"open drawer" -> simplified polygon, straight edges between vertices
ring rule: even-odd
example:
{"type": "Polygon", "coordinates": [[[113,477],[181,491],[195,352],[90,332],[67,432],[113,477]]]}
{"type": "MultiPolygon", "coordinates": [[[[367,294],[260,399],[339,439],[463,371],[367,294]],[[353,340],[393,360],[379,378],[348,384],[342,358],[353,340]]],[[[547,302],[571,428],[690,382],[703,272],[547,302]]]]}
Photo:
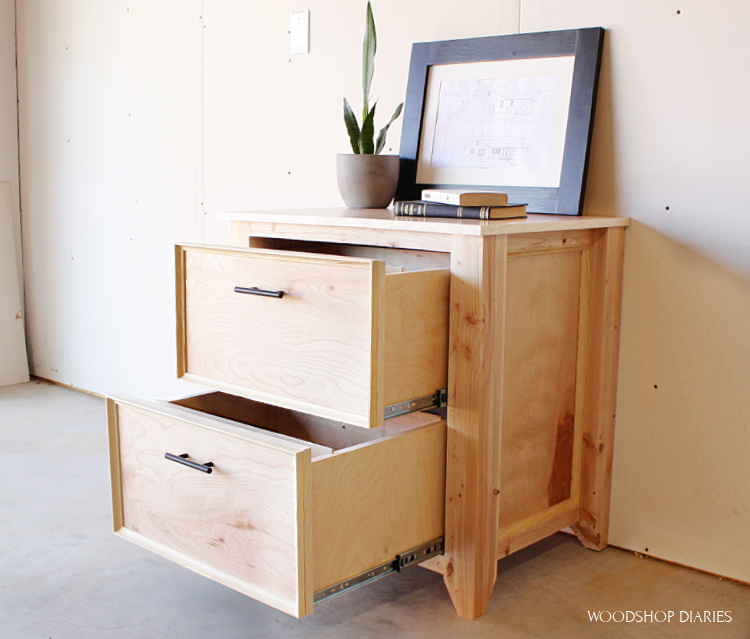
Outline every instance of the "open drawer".
{"type": "Polygon", "coordinates": [[[399,557],[406,563],[428,557],[444,532],[445,422],[438,416],[419,412],[390,419],[383,428],[367,430],[225,394],[211,393],[173,402],[151,402],[122,398],[107,398],[115,533],[193,570],[289,614],[299,617],[311,613],[315,603],[359,582],[390,571],[399,557]]]}
{"type": "Polygon", "coordinates": [[[404,403],[432,396],[447,386],[448,303],[449,269],[388,272],[384,260],[289,251],[180,245],[176,246],[178,375],[232,394],[369,428],[381,426],[386,412],[398,412],[404,403]]]}

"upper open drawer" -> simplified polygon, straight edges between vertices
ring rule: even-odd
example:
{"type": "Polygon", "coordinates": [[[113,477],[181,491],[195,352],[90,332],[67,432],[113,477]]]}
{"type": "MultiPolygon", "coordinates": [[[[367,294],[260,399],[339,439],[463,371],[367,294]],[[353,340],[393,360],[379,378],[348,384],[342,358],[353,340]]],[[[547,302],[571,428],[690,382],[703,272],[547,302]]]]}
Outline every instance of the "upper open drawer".
{"type": "Polygon", "coordinates": [[[448,269],[398,272],[387,271],[383,260],[271,250],[180,245],[176,246],[178,345],[178,375],[245,397],[365,427],[381,426],[386,407],[436,393],[447,384],[448,299],[449,277],[448,269]]]}

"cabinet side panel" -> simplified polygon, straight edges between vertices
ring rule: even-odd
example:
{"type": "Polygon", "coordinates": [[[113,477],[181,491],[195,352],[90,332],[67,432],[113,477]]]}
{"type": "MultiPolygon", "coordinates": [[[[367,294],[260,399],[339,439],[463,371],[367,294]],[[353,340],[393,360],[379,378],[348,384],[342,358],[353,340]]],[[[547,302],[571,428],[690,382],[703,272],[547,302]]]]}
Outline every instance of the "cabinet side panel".
{"type": "Polygon", "coordinates": [[[576,373],[581,257],[580,251],[567,251],[509,258],[504,375],[504,402],[499,525],[502,529],[568,499],[571,495],[575,416],[576,373]]]}

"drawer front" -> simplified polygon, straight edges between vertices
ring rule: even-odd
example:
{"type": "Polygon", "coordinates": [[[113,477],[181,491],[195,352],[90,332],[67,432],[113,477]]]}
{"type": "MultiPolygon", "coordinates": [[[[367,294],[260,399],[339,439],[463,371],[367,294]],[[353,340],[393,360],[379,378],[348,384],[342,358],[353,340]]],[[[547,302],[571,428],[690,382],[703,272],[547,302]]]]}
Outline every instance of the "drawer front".
{"type": "Polygon", "coordinates": [[[383,305],[385,267],[383,261],[254,249],[230,249],[196,246],[177,246],[179,374],[246,397],[367,427],[382,421],[382,327],[377,325],[383,305]],[[257,289],[278,294],[274,296],[258,294],[257,289]]]}
{"type": "Polygon", "coordinates": [[[110,429],[115,529],[120,535],[211,578],[297,617],[312,612],[312,587],[306,562],[310,562],[309,531],[306,510],[309,500],[310,450],[302,445],[284,442],[194,418],[188,420],[174,407],[159,404],[108,399],[110,429]],[[178,456],[186,453],[198,463],[212,462],[210,474],[165,458],[165,452],[178,456]]]}

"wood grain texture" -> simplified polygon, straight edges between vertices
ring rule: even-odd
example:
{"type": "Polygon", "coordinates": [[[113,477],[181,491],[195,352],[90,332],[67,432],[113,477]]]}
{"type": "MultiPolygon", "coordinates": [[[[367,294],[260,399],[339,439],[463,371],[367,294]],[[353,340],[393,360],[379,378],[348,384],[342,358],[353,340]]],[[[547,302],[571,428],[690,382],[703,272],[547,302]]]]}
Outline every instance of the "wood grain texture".
{"type": "Polygon", "coordinates": [[[508,239],[508,255],[514,255],[520,253],[528,254],[539,253],[547,253],[557,250],[579,250],[591,244],[592,238],[592,232],[589,228],[582,230],[568,230],[564,231],[511,235],[508,239]]]}
{"type": "Polygon", "coordinates": [[[176,244],[175,249],[175,300],[176,336],[177,340],[176,349],[177,376],[182,378],[187,372],[187,354],[186,305],[186,294],[185,283],[186,279],[185,256],[185,252],[182,246],[176,244]]]}
{"type": "MultiPolygon", "coordinates": [[[[578,501],[570,499],[551,507],[513,525],[500,530],[498,534],[498,546],[497,559],[502,559],[575,523],[579,515],[578,501]]],[[[420,564],[420,566],[444,575],[447,568],[447,560],[445,555],[440,555],[420,564]]]]}
{"type": "Polygon", "coordinates": [[[216,214],[217,219],[228,220],[233,224],[248,224],[233,236],[247,246],[246,240],[241,240],[243,231],[253,234],[269,236],[275,233],[299,239],[312,239],[347,243],[389,246],[391,241],[404,248],[418,248],[440,250],[450,250],[442,247],[458,236],[508,235],[512,234],[628,226],[628,218],[595,216],[539,215],[530,214],[525,218],[493,221],[466,220],[439,218],[407,218],[396,216],[390,209],[366,209],[322,208],[318,209],[295,209],[230,212],[221,212],[216,214]]]}
{"type": "Polygon", "coordinates": [[[121,529],[123,525],[123,512],[119,432],[119,425],[117,404],[114,399],[108,397],[105,401],[107,418],[108,442],[108,448],[110,467],[110,480],[112,503],[113,527],[115,532],[121,529]]]}
{"type": "Polygon", "coordinates": [[[289,239],[288,237],[266,237],[254,236],[248,239],[253,247],[278,250],[296,251],[310,253],[356,257],[374,259],[385,261],[387,266],[396,267],[400,270],[408,271],[450,268],[450,254],[433,250],[420,250],[326,242],[289,239]]]}
{"type": "Polygon", "coordinates": [[[388,274],[385,279],[386,289],[385,318],[384,403],[388,405],[430,394],[447,387],[448,367],[449,282],[450,278],[448,269],[420,271],[388,274]]]}
{"type": "Polygon", "coordinates": [[[496,556],[500,483],[500,429],[502,422],[502,376],[507,240],[503,237],[475,238],[455,237],[452,251],[451,286],[448,436],[447,441],[446,512],[445,554],[447,561],[445,582],[459,616],[472,619],[484,614],[497,574],[496,556]]]}
{"type": "Polygon", "coordinates": [[[504,367],[504,393],[499,528],[506,528],[570,497],[574,428],[581,251],[566,251],[509,258],[506,312],[506,341],[504,367]]]}
{"type": "Polygon", "coordinates": [[[316,414],[360,426],[375,427],[382,424],[384,406],[433,393],[447,384],[448,269],[385,273],[385,261],[366,258],[306,254],[276,250],[242,251],[177,247],[177,275],[184,280],[184,286],[178,285],[178,370],[185,377],[266,402],[316,414]],[[285,291],[282,299],[237,294],[233,288],[238,285],[285,291]]]}
{"type": "Polygon", "coordinates": [[[313,590],[318,591],[395,558],[397,554],[443,535],[445,482],[445,422],[434,415],[430,425],[395,436],[368,443],[314,461],[312,465],[312,525],[315,537],[313,548],[313,590]]]}
{"type": "Polygon", "coordinates": [[[381,329],[375,322],[373,304],[378,304],[384,269],[383,262],[324,256],[309,256],[258,251],[209,251],[191,247],[185,249],[185,329],[187,372],[196,377],[225,384],[232,390],[238,389],[257,399],[296,408],[306,407],[313,412],[329,406],[339,414],[352,416],[351,422],[364,426],[373,425],[372,389],[373,371],[377,370],[380,336],[372,331],[381,329]],[[239,294],[234,291],[235,285],[285,291],[282,299],[239,294]]]}
{"type": "Polygon", "coordinates": [[[213,577],[224,583],[242,583],[242,591],[298,617],[312,611],[312,600],[309,569],[309,522],[305,500],[308,495],[310,450],[302,445],[283,442],[271,442],[268,436],[255,436],[211,423],[212,427],[190,422],[168,408],[118,402],[115,427],[119,444],[119,485],[121,489],[122,527],[148,543],[158,552],[163,548],[190,559],[188,567],[213,577]],[[176,454],[189,453],[191,458],[202,463],[212,460],[214,468],[210,476],[165,459],[165,452],[176,454]]]}
{"type": "Polygon", "coordinates": [[[545,509],[537,512],[528,517],[500,530],[498,534],[498,559],[501,559],[574,524],[579,516],[579,505],[577,499],[567,499],[545,509]]]}
{"type": "Polygon", "coordinates": [[[364,227],[320,226],[277,224],[272,222],[258,221],[247,222],[237,221],[229,225],[233,230],[230,236],[232,245],[244,247],[248,246],[248,235],[250,239],[250,246],[254,246],[253,237],[284,239],[290,237],[303,241],[307,240],[356,245],[363,245],[449,252],[452,243],[451,234],[432,234],[410,231],[403,228],[399,230],[386,230],[364,227]]]}
{"type": "Polygon", "coordinates": [[[584,378],[582,389],[581,413],[582,447],[580,454],[581,473],[580,488],[581,516],[579,523],[573,528],[585,547],[600,550],[607,546],[608,534],[617,382],[621,305],[621,290],[624,248],[624,228],[597,230],[596,238],[587,254],[584,271],[585,291],[588,307],[588,318],[584,349],[578,368],[584,378]]]}
{"type": "Polygon", "coordinates": [[[581,520],[576,529],[586,544],[595,546],[606,539],[611,461],[611,422],[613,418],[617,344],[609,317],[619,316],[622,235],[629,221],[623,218],[537,216],[495,223],[443,220],[417,225],[402,221],[387,211],[328,210],[228,214],[241,242],[243,235],[315,242],[339,242],[399,249],[437,250],[451,253],[451,311],[446,512],[446,554],[428,563],[442,571],[457,610],[465,618],[481,615],[495,579],[495,559],[581,520]],[[520,406],[521,416],[538,423],[544,432],[541,452],[526,451],[536,506],[528,509],[508,491],[508,509],[499,514],[500,492],[507,482],[524,484],[527,469],[520,456],[515,469],[506,468],[505,446],[524,441],[523,427],[515,436],[502,416],[509,416],[509,406],[520,406]],[[562,272],[544,275],[545,268],[537,269],[550,285],[551,301],[534,289],[534,277],[511,272],[513,262],[533,265],[542,256],[562,272]],[[545,329],[538,328],[543,318],[559,320],[569,329],[565,338],[553,331],[552,347],[545,345],[545,329]],[[543,371],[536,403],[524,405],[523,394],[537,383],[534,371],[543,371]],[[510,306],[519,294],[525,301],[519,315],[510,306]],[[555,362],[563,373],[560,388],[553,383],[555,362]],[[531,349],[531,366],[525,371],[523,349],[531,349]],[[501,241],[491,247],[481,238],[495,236],[501,241]],[[509,300],[507,329],[504,300],[509,300]],[[504,271],[506,256],[511,256],[508,272],[504,271]],[[502,386],[509,385],[501,402],[502,386]],[[509,290],[507,296],[503,287],[507,279],[509,290]]]}
{"type": "Polygon", "coordinates": [[[363,429],[314,415],[258,402],[242,397],[219,392],[212,392],[179,399],[172,402],[181,406],[208,414],[215,418],[227,419],[261,428],[267,431],[285,435],[311,444],[313,456],[317,456],[314,447],[318,447],[339,450],[384,437],[384,428],[363,429]]]}

